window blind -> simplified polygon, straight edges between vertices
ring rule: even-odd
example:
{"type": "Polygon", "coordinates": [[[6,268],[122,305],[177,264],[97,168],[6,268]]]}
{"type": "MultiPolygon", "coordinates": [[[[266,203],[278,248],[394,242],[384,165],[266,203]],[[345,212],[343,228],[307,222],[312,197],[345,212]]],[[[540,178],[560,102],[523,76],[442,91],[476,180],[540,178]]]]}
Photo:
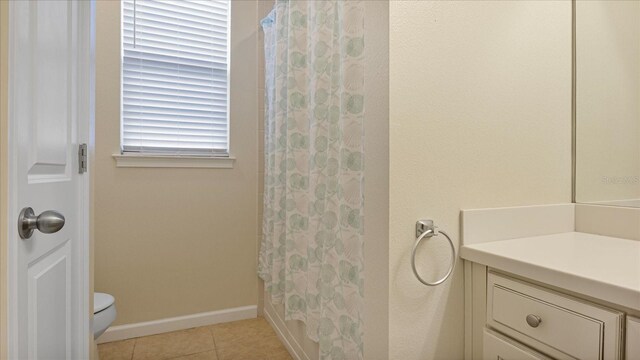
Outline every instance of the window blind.
{"type": "Polygon", "coordinates": [[[188,1],[122,0],[122,151],[127,152],[164,153],[206,155],[228,155],[228,72],[229,0],[188,1]]]}

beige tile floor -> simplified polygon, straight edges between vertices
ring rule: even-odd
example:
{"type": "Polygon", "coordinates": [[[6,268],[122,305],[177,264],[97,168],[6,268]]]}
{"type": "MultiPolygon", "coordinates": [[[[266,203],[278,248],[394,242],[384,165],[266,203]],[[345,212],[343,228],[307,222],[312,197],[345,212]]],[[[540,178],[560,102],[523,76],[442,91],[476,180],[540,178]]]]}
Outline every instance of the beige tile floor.
{"type": "Polygon", "coordinates": [[[288,360],[292,359],[269,324],[262,318],[258,318],[196,328],[168,333],[102,344],[98,346],[100,360],[161,360],[166,359],[187,360],[288,360]]]}

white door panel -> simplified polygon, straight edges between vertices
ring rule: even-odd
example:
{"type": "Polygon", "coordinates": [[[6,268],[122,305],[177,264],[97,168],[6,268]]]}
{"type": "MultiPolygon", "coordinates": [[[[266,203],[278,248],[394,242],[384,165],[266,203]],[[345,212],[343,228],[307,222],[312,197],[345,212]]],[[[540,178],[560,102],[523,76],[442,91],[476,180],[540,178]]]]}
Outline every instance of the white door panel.
{"type": "Polygon", "coordinates": [[[38,174],[40,165],[45,165],[45,174],[50,175],[66,167],[71,126],[70,107],[71,103],[70,84],[71,63],[70,58],[72,37],[76,18],[71,13],[76,8],[72,2],[48,1],[41,1],[32,3],[34,21],[29,22],[30,32],[37,43],[33,52],[32,70],[34,78],[32,92],[32,97],[34,101],[33,128],[29,135],[32,140],[32,144],[29,174],[38,174]]]}
{"type": "Polygon", "coordinates": [[[45,256],[29,266],[27,279],[28,283],[28,306],[29,318],[28,331],[33,337],[29,343],[28,359],[67,359],[71,358],[71,325],[72,321],[70,305],[71,299],[71,261],[70,242],[66,242],[52,253],[45,256]]]}

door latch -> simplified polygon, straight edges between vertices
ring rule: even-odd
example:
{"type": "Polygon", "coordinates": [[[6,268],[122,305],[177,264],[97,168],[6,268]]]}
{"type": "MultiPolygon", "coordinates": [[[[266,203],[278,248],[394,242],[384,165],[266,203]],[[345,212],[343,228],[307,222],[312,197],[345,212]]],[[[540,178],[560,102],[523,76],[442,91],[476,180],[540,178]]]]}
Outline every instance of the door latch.
{"type": "Polygon", "coordinates": [[[84,174],[87,170],[87,145],[88,144],[84,143],[79,145],[78,154],[78,166],[79,166],[78,170],[79,174],[84,174]]]}

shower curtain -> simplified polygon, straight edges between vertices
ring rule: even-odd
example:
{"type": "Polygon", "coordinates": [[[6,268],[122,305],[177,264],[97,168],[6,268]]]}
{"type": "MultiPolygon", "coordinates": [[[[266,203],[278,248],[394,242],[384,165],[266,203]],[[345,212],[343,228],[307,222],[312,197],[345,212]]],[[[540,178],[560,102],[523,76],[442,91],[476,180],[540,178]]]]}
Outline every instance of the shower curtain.
{"type": "Polygon", "coordinates": [[[284,304],[286,320],[302,320],[306,325],[308,337],[319,342],[321,359],[362,359],[363,351],[363,175],[364,159],[363,144],[364,96],[364,10],[362,1],[321,0],[279,0],[270,15],[262,21],[265,38],[265,163],[263,229],[258,270],[273,303],[284,304]]]}

